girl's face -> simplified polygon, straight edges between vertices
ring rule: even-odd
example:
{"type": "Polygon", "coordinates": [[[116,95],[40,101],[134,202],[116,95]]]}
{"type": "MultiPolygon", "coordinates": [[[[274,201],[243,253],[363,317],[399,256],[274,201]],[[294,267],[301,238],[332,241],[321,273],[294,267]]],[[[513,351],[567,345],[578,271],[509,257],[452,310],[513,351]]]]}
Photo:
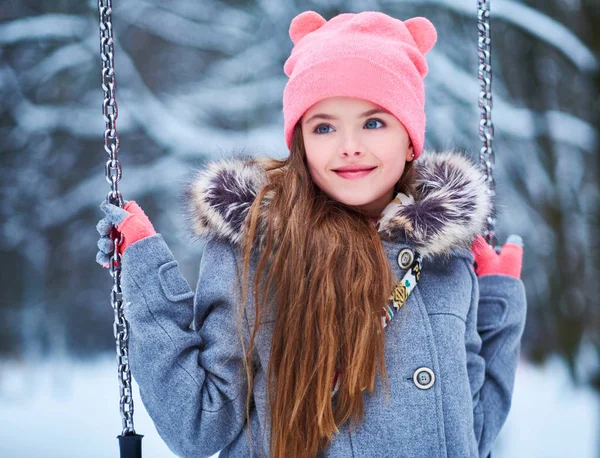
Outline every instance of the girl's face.
{"type": "Polygon", "coordinates": [[[413,150],[407,131],[396,117],[380,106],[363,99],[347,97],[331,97],[320,101],[307,110],[301,119],[302,132],[309,171],[313,180],[321,190],[334,199],[345,204],[357,207],[374,217],[379,217],[384,208],[393,198],[395,184],[402,175],[406,161],[410,161],[413,150]],[[367,170],[352,172],[335,171],[346,166],[358,166],[367,170]]]}

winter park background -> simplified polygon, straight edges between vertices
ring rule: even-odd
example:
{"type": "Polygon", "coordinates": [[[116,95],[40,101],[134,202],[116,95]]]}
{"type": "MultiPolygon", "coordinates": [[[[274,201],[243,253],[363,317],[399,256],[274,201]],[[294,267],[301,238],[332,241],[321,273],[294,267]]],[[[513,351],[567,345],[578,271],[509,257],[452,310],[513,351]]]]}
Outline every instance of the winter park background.
{"type": "MultiPolygon", "coordinates": [[[[95,262],[99,206],[110,188],[104,177],[103,120],[97,3],[87,0],[0,0],[0,259],[0,457],[118,457],[116,437],[121,431],[110,297],[112,277],[95,262]]],[[[495,141],[499,239],[515,232],[525,239],[523,279],[526,285],[529,309],[511,412],[494,448],[493,458],[600,458],[600,427],[599,188],[600,2],[596,0],[492,0],[495,141]]],[[[201,246],[184,242],[182,212],[177,203],[179,186],[193,168],[234,149],[285,157],[281,98],[286,79],[282,66],[292,47],[287,31],[292,17],[311,8],[327,19],[339,13],[378,10],[399,18],[427,16],[438,28],[439,42],[428,56],[430,72],[426,80],[427,149],[465,148],[476,158],[479,152],[476,0],[364,0],[360,1],[208,0],[115,0],[113,13],[120,150],[123,177],[119,187],[126,199],[138,202],[167,241],[189,283],[196,284],[201,246]]],[[[144,436],[144,457],[173,457],[157,435],[135,390],[135,429],[144,436]]]]}

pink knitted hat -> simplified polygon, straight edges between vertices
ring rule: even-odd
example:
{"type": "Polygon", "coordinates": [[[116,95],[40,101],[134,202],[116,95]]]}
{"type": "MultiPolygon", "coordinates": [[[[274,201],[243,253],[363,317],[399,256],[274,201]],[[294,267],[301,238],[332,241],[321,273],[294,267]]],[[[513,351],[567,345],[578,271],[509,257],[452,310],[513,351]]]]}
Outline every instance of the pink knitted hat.
{"type": "Polygon", "coordinates": [[[287,146],[291,147],[294,126],[306,111],[320,100],[334,96],[346,96],[366,99],[387,109],[402,123],[411,138],[416,159],[422,151],[425,133],[424,90],[423,80],[428,71],[425,55],[434,45],[437,39],[436,29],[430,21],[420,16],[403,21],[380,12],[370,11],[340,14],[327,21],[315,11],[306,11],[293,18],[288,32],[294,45],[291,54],[284,64],[284,72],[289,78],[283,94],[284,133],[287,146]]]}

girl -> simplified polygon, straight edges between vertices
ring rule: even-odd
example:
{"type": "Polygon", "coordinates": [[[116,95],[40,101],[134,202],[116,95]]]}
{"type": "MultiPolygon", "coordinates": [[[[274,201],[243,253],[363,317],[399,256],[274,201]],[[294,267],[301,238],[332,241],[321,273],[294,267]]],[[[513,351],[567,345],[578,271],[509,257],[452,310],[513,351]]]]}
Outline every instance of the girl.
{"type": "Polygon", "coordinates": [[[114,225],[125,239],[120,246],[125,316],[130,326],[130,365],[145,406],[161,436],[174,453],[187,457],[208,457],[220,450],[223,457],[269,456],[274,457],[486,457],[509,411],[526,309],[524,286],[520,278],[522,250],[518,243],[505,243],[499,255],[479,236],[491,211],[491,194],[480,170],[469,158],[459,152],[422,153],[425,129],[423,77],[427,74],[426,54],[438,38],[431,22],[420,17],[402,21],[378,12],[346,13],[327,21],[312,10],[293,18],[288,32],[295,46],[283,69],[289,78],[283,94],[284,130],[290,156],[283,160],[240,156],[214,161],[186,184],[184,196],[191,234],[206,241],[196,291],[191,289],[163,238],[133,200],[122,209],[103,201],[98,262],[106,266],[112,247],[108,234],[114,225]]]}

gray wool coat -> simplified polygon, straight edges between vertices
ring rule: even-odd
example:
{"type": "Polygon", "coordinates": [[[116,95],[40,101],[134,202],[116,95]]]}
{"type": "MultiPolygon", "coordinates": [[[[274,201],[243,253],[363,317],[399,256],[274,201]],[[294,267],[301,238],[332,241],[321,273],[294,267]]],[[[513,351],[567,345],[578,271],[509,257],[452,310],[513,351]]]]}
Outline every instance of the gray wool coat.
{"type": "MultiPolygon", "coordinates": [[[[322,457],[404,457],[409,458],[460,457],[487,457],[510,409],[519,351],[526,315],[526,299],[523,281],[506,275],[475,276],[470,246],[475,236],[481,233],[490,210],[490,195],[478,167],[461,152],[424,153],[415,163],[421,198],[398,209],[396,215],[377,228],[396,278],[404,274],[398,255],[404,249],[421,252],[423,264],[420,282],[386,328],[385,360],[390,383],[390,399],[387,405],[379,377],[374,394],[364,391],[365,420],[359,427],[350,429],[346,422],[322,457]]],[[[273,331],[274,313],[265,316],[258,334],[254,368],[255,373],[250,426],[245,419],[247,384],[242,367],[242,351],[237,330],[234,291],[235,272],[241,264],[238,250],[243,220],[260,187],[267,181],[264,171],[250,156],[215,160],[193,175],[183,194],[191,236],[207,242],[200,261],[198,285],[194,291],[180,272],[178,263],[160,233],[129,245],[122,257],[122,284],[125,316],[130,326],[130,368],[140,390],[141,399],[163,440],[174,453],[183,457],[208,457],[222,449],[221,457],[249,457],[248,427],[252,432],[254,456],[268,456],[269,432],[265,374],[273,331]]],[[[248,298],[243,329],[247,340],[254,323],[252,296],[248,298]]]]}

